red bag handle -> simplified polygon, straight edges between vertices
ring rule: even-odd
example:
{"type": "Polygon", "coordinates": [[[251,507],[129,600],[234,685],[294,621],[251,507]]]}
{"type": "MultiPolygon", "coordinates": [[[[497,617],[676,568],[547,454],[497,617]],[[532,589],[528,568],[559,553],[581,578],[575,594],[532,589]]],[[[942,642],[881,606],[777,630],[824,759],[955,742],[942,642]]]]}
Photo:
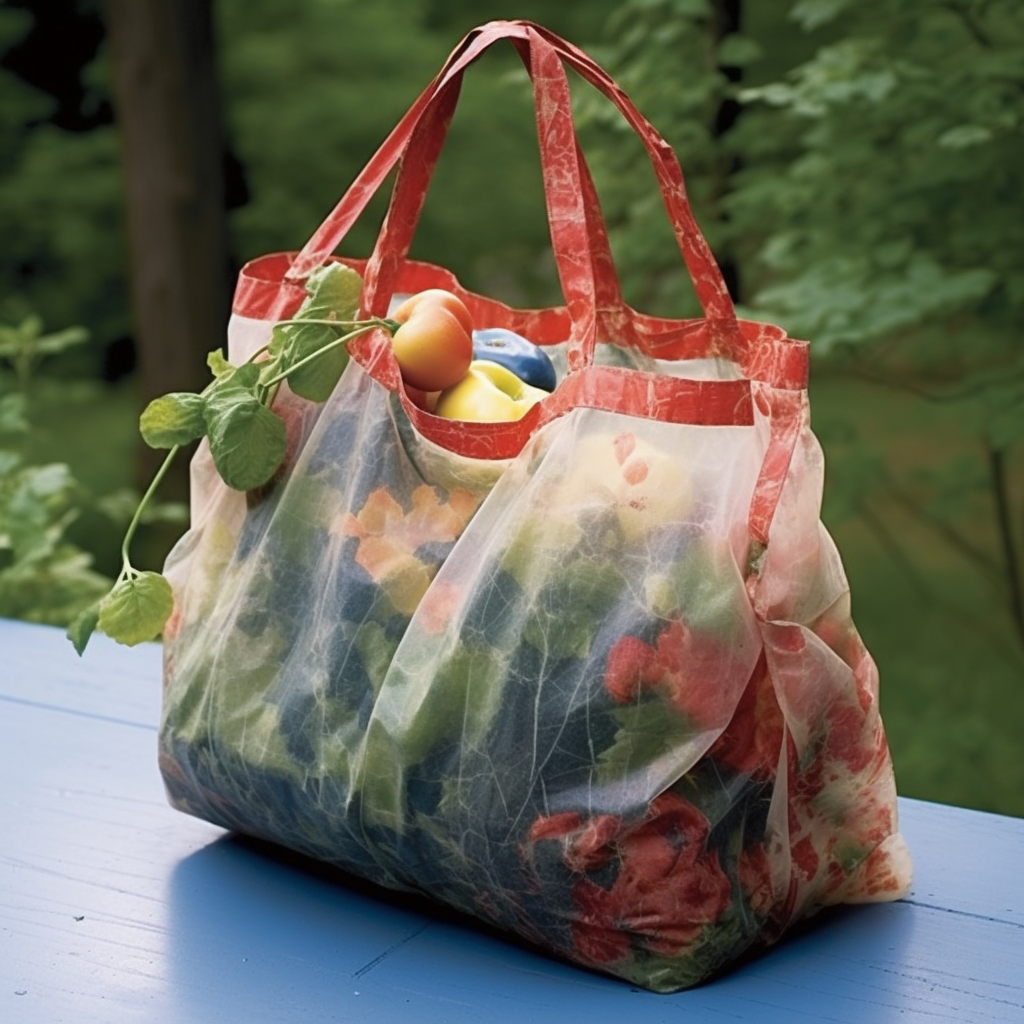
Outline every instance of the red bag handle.
{"type": "MultiPolygon", "coordinates": [[[[592,364],[597,337],[635,344],[632,320],[623,301],[594,185],[576,138],[572,122],[568,80],[556,51],[538,36],[527,42],[514,40],[534,82],[546,201],[556,262],[572,325],[567,352],[570,371],[592,364]]],[[[411,135],[403,156],[389,210],[365,274],[364,301],[370,314],[383,315],[408,250],[457,99],[460,79],[452,78],[440,87],[411,135]]]]}
{"type": "MultiPolygon", "coordinates": [[[[531,51],[536,94],[550,88],[568,97],[562,58],[617,105],[649,152],[678,244],[708,319],[735,325],[735,312],[721,273],[694,219],[686,195],[681,169],[673,151],[607,74],[583,52],[542,27],[526,21],[498,21],[475,29],[460,43],[440,73],[417,100],[293,263],[287,277],[300,281],[333,251],[389,171],[406,151],[417,128],[424,120],[431,121],[438,153],[447,119],[432,108],[439,102],[442,112],[452,109],[465,67],[498,39],[509,38],[531,51]]],[[[565,174],[558,189],[549,181],[545,193],[569,198],[567,215],[556,214],[551,227],[557,255],[562,257],[563,286],[573,319],[585,329],[573,333],[587,338],[595,304],[606,320],[614,316],[622,330],[624,308],[610,261],[607,239],[592,183],[576,141],[569,106],[562,108],[562,119],[537,97],[538,119],[556,134],[548,137],[542,126],[541,146],[553,175],[565,174]],[[591,294],[575,295],[572,284],[566,289],[565,277],[581,276],[573,269],[583,261],[599,267],[591,294]]],[[[395,233],[398,222],[414,228],[415,218],[408,219],[402,205],[412,201],[399,197],[397,184],[392,206],[396,213],[388,230],[395,233]]],[[[387,240],[391,252],[402,249],[401,238],[391,234],[387,240]]]]}
{"type": "Polygon", "coordinates": [[[300,284],[333,253],[373,197],[404,151],[413,130],[441,85],[447,81],[453,69],[461,62],[467,63],[476,58],[486,47],[472,42],[476,29],[466,36],[452,52],[439,73],[420,95],[371,158],[327,217],[295,257],[285,276],[285,280],[300,284]]]}

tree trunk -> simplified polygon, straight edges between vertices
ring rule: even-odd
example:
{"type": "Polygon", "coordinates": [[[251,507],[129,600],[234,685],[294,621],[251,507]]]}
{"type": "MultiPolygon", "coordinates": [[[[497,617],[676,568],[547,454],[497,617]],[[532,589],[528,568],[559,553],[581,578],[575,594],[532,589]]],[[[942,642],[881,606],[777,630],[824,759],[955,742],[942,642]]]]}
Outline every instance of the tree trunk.
{"type": "MultiPolygon", "coordinates": [[[[742,32],[742,0],[713,0],[711,25],[716,47],[729,35],[742,32]]],[[[733,246],[726,240],[719,255],[719,263],[729,291],[734,301],[739,302],[743,299],[739,263],[731,251],[733,246]]],[[[732,129],[741,113],[741,105],[732,96],[726,96],[719,105],[712,127],[712,134],[715,139],[720,139],[732,129]]],[[[740,161],[737,155],[727,156],[723,149],[720,156],[721,167],[718,194],[719,214],[724,221],[729,219],[721,202],[730,189],[731,181],[740,169],[740,161]]],[[[742,70],[738,67],[725,67],[720,70],[733,86],[742,80],[742,70]]]]}
{"type": "MultiPolygon", "coordinates": [[[[107,0],[106,10],[113,55],[116,112],[123,146],[136,341],[142,398],[146,401],[167,391],[200,390],[208,379],[207,352],[222,345],[230,304],[230,269],[224,196],[224,144],[213,37],[212,0],[107,0]]],[[[183,497],[186,460],[181,458],[166,497],[183,497]]],[[[143,458],[143,471],[148,480],[155,466],[154,453],[143,458]]]]}

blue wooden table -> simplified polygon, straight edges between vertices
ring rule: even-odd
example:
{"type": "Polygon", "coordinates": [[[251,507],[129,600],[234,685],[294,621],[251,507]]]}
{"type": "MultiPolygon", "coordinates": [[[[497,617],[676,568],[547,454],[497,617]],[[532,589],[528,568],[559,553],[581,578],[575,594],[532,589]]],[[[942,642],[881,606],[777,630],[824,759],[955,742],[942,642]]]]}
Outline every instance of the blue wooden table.
{"type": "Polygon", "coordinates": [[[916,860],[916,880],[910,898],[897,903],[845,909],[827,916],[719,980],[677,995],[659,996],[557,962],[419,900],[380,892],[343,875],[182,815],[166,806],[155,760],[160,681],[160,647],[121,648],[96,636],[82,661],[57,629],[0,620],[0,1017],[4,1024],[162,1022],[206,1024],[308,1022],[566,1022],[652,1024],[848,1022],[1024,1022],[1024,821],[903,799],[902,826],[916,860]]]}

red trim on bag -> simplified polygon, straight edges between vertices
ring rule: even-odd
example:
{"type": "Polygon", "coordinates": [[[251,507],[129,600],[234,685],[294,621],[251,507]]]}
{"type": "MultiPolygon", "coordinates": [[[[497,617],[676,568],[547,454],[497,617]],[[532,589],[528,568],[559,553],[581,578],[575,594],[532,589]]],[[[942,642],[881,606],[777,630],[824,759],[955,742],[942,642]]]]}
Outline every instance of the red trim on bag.
{"type": "MultiPolygon", "coordinates": [[[[777,326],[749,320],[730,322],[726,331],[719,321],[706,318],[676,320],[651,316],[626,308],[635,325],[638,350],[653,358],[672,361],[715,357],[733,360],[746,378],[784,389],[801,390],[807,387],[809,359],[807,342],[792,340],[777,326]],[[733,328],[735,323],[739,328],[738,348],[733,328]]],[[[396,289],[402,293],[412,293],[430,288],[444,288],[458,295],[467,305],[475,321],[481,325],[508,327],[541,345],[565,343],[570,329],[569,315],[565,307],[520,310],[466,290],[449,270],[423,261],[405,260],[400,267],[396,289]]],[[[302,288],[285,277],[296,253],[276,253],[254,259],[242,267],[233,301],[233,313],[253,319],[281,320],[295,313],[305,294],[302,288]]],[[[367,261],[363,259],[331,257],[363,274],[367,261]]]]}
{"type": "Polygon", "coordinates": [[[508,459],[516,456],[540,427],[578,408],[590,408],[670,423],[703,426],[750,426],[754,422],[750,383],[742,379],[724,381],[690,380],[613,367],[595,366],[566,377],[552,394],[533,407],[521,420],[487,423],[467,423],[434,416],[413,405],[403,390],[399,392],[404,408],[414,426],[424,437],[446,449],[471,458],[488,459],[508,459]]]}
{"type": "MultiPolygon", "coordinates": [[[[473,458],[495,459],[514,458],[538,428],[576,408],[591,408],[666,422],[708,426],[751,425],[753,421],[752,379],[785,391],[800,392],[807,386],[808,345],[789,339],[780,328],[752,321],[740,321],[739,352],[734,332],[721,332],[710,319],[672,320],[632,312],[639,350],[655,359],[671,361],[713,358],[730,359],[744,376],[726,380],[696,380],[631,369],[596,365],[565,376],[557,390],[519,421],[471,424],[436,417],[414,406],[406,397],[384,330],[364,335],[350,346],[351,355],[379,383],[400,395],[409,418],[422,435],[445,449],[473,458]]],[[[463,298],[477,323],[513,329],[540,344],[564,343],[570,320],[564,307],[535,310],[517,310],[464,289],[449,270],[424,262],[405,260],[399,270],[397,288],[404,294],[441,286],[463,298]]],[[[295,254],[281,253],[258,258],[243,266],[232,306],[235,315],[264,320],[283,319],[293,314],[304,298],[304,290],[284,278],[295,254]]],[[[362,273],[367,260],[331,257],[362,273]]],[[[756,511],[754,520],[770,519],[767,506],[756,511]]]]}
{"type": "Polygon", "coordinates": [[[799,439],[805,425],[806,393],[799,391],[769,390],[755,383],[755,401],[758,408],[767,415],[770,428],[769,442],[756,483],[748,516],[748,524],[752,538],[767,546],[770,529],[799,439]]]}
{"type": "Polygon", "coordinates": [[[251,260],[241,268],[232,302],[232,313],[252,319],[278,321],[292,315],[305,297],[305,290],[302,286],[286,280],[285,276],[295,256],[293,252],[272,254],[251,260]]]}

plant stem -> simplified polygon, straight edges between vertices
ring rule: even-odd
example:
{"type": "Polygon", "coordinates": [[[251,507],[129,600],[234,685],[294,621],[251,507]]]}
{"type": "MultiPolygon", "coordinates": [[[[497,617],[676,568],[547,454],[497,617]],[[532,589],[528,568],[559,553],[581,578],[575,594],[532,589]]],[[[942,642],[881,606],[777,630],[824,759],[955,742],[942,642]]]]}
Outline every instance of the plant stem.
{"type": "Polygon", "coordinates": [[[372,318],[365,320],[354,320],[348,321],[323,318],[294,318],[276,322],[274,327],[289,326],[302,326],[309,325],[342,328],[354,328],[360,330],[372,327],[383,327],[393,334],[401,325],[396,321],[385,318],[372,318]]]}
{"type": "MultiPolygon", "coordinates": [[[[268,389],[284,380],[294,371],[312,362],[327,352],[342,345],[345,345],[358,335],[379,327],[385,327],[391,322],[382,320],[374,320],[364,323],[356,329],[335,339],[287,368],[268,380],[261,383],[261,387],[268,389]]],[[[290,323],[338,326],[340,321],[298,320],[299,321],[284,321],[290,323]]]]}
{"type": "Polygon", "coordinates": [[[126,531],[121,548],[122,562],[121,579],[131,576],[136,572],[130,562],[129,549],[135,533],[139,525],[146,506],[152,498],[166,474],[181,446],[174,446],[169,451],[163,462],[140,501],[126,531]]]}
{"type": "Polygon", "coordinates": [[[1010,513],[1010,504],[1006,483],[1005,456],[1003,451],[989,444],[987,451],[999,537],[1005,565],[1011,618],[1020,640],[1024,644],[1024,598],[1010,513]]]}

